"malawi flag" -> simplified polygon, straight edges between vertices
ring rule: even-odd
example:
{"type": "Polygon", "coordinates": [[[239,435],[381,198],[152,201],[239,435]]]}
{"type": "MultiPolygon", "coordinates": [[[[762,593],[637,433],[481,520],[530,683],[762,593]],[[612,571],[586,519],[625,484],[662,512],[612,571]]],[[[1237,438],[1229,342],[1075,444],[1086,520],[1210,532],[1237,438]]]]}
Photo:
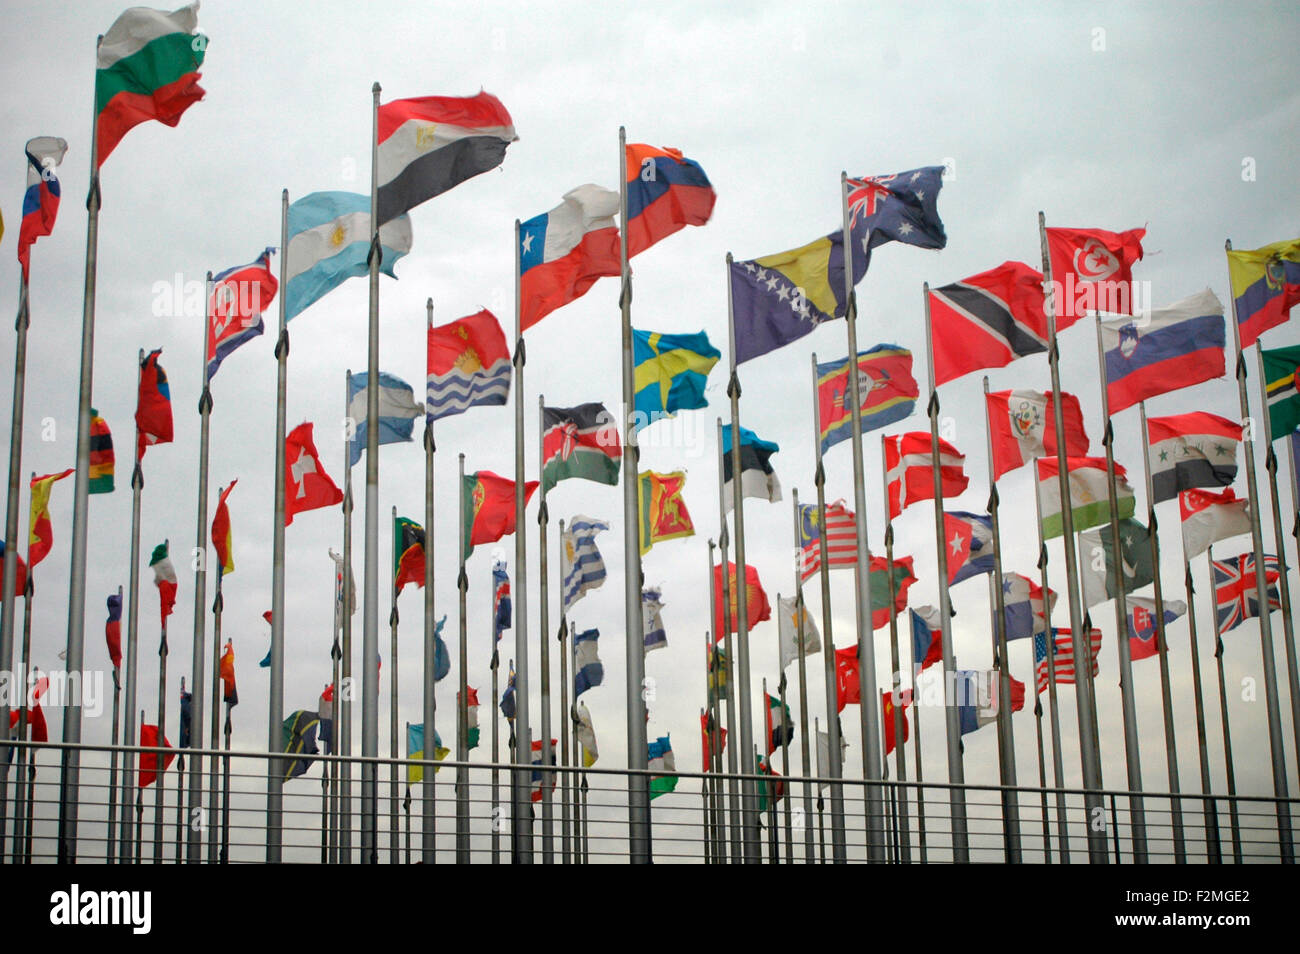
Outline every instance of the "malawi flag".
{"type": "Polygon", "coordinates": [[[113,594],[106,598],[108,615],[105,626],[105,633],[107,649],[114,669],[121,669],[121,624],[122,598],[120,594],[113,594]]]}
{"type": "Polygon", "coordinates": [[[105,420],[92,408],[89,455],[89,480],[88,493],[93,494],[113,492],[114,487],[115,455],[110,430],[105,420]]]}
{"type": "Polygon", "coordinates": [[[1229,250],[1227,254],[1236,318],[1238,322],[1241,348],[1248,348],[1265,331],[1287,321],[1292,307],[1300,301],[1300,238],[1271,244],[1254,250],[1229,250]]]}
{"type": "Polygon", "coordinates": [[[173,612],[177,590],[177,577],[169,556],[168,542],[164,542],[153,549],[150,564],[155,573],[155,584],[159,590],[161,623],[165,630],[167,617],[173,612]]]}
{"type": "Polygon", "coordinates": [[[618,484],[622,449],[617,424],[608,410],[601,403],[589,403],[570,408],[542,407],[543,444],[542,488],[546,493],[561,480],[568,478],[582,478],[609,485],[618,484]]]}
{"type": "MultiPolygon", "coordinates": [[[[883,344],[858,354],[859,390],[861,401],[861,429],[863,433],[884,427],[904,419],[912,414],[919,392],[912,370],[912,352],[895,345],[883,344]]],[[[817,365],[817,406],[821,446],[823,453],[832,446],[851,437],[852,411],[850,404],[849,362],[847,358],[817,365]]]]}
{"type": "Polygon", "coordinates": [[[173,422],[170,393],[167,376],[157,361],[162,349],[156,349],[148,354],[141,365],[136,416],[136,423],[138,434],[137,460],[142,460],[146,447],[156,444],[173,442],[173,422]]]}
{"type": "Polygon", "coordinates": [[[394,517],[393,533],[394,547],[394,585],[399,595],[406,584],[413,583],[420,587],[424,587],[425,577],[425,548],[426,536],[423,527],[414,521],[404,517],[394,517]]]}
{"type": "Polygon", "coordinates": [[[702,167],[674,148],[658,148],[644,144],[627,144],[625,148],[627,183],[626,227],[629,259],[688,225],[701,226],[709,221],[717,197],[702,167]]]}
{"type": "Polygon", "coordinates": [[[392,101],[377,108],[378,155],[377,166],[378,192],[377,225],[382,225],[468,179],[502,164],[508,144],[517,140],[511,116],[501,102],[486,91],[468,98],[434,96],[392,101]]]}
{"type": "Polygon", "coordinates": [[[73,473],[73,469],[68,469],[60,473],[33,477],[30,484],[30,532],[28,550],[28,565],[34,568],[49,552],[53,543],[53,533],[48,506],[53,484],[73,473]]]}
{"type": "Polygon", "coordinates": [[[599,277],[621,275],[620,243],[616,220],[620,201],[618,193],[587,183],[566,193],[561,205],[519,225],[520,311],[521,329],[528,329],[554,310],[584,295],[599,277]]]}
{"type": "MultiPolygon", "coordinates": [[[[468,558],[474,546],[496,541],[516,531],[516,482],[487,471],[464,475],[462,486],[462,515],[464,547],[461,558],[468,558]]],[[[527,481],[524,488],[525,506],[539,485],[537,481],[527,481]]]]}
{"type": "Polygon", "coordinates": [[[1020,262],[1008,261],[993,269],[935,289],[929,293],[933,354],[936,384],[942,384],[979,369],[1003,367],[1018,358],[1046,351],[1048,338],[1041,273],[1020,262]]]}
{"type": "Polygon", "coordinates": [[[38,238],[51,233],[56,219],[61,193],[60,184],[55,171],[66,153],[67,143],[62,138],[41,136],[28,140],[25,148],[28,162],[27,185],[22,207],[22,217],[17,248],[17,254],[25,281],[28,275],[31,247],[38,238]]]}
{"type": "Polygon", "coordinates": [[[169,13],[145,7],[131,7],[116,20],[102,38],[97,55],[96,86],[96,163],[100,167],[129,130],[143,121],[156,120],[174,128],[185,111],[205,94],[198,82],[208,40],[201,34],[196,34],[198,2],[169,13]]]}
{"type": "Polygon", "coordinates": [[[230,484],[221,491],[212,524],[211,531],[212,542],[218,558],[218,574],[219,578],[234,571],[231,523],[226,500],[238,481],[232,480],[230,484]]]}

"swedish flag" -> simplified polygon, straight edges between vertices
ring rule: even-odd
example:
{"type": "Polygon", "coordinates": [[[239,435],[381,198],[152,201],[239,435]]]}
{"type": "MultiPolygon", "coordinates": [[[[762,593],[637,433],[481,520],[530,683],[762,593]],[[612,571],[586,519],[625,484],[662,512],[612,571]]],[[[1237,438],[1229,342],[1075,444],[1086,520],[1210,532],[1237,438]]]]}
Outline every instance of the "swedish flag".
{"type": "Polygon", "coordinates": [[[708,406],[703,393],[709,372],[721,357],[721,353],[711,345],[704,331],[694,334],[665,334],[633,329],[636,428],[642,427],[679,410],[698,409],[708,406]]]}

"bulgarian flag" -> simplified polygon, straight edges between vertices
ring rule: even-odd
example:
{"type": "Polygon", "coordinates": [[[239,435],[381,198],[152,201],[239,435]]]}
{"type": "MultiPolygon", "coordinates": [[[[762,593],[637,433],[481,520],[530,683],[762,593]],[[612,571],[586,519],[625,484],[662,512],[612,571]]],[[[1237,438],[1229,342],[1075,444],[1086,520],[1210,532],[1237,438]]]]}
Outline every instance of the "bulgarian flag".
{"type": "Polygon", "coordinates": [[[128,131],[139,123],[156,120],[174,128],[188,107],[203,97],[204,91],[198,84],[208,38],[196,33],[198,2],[170,13],[144,7],[132,7],[122,14],[104,35],[98,48],[96,78],[96,164],[100,167],[128,131]]]}
{"type": "Polygon", "coordinates": [[[177,576],[168,554],[168,543],[165,541],[153,550],[150,565],[155,573],[155,583],[159,591],[162,626],[166,628],[166,619],[173,611],[177,590],[177,576]]]}
{"type": "MultiPolygon", "coordinates": [[[[1093,457],[1068,457],[1067,462],[1069,495],[1073,518],[1073,529],[1077,532],[1109,521],[1110,515],[1105,459],[1093,457]]],[[[1063,520],[1057,457],[1042,457],[1037,459],[1038,487],[1043,538],[1048,539],[1063,535],[1063,520]]],[[[1133,516],[1135,511],[1135,498],[1133,488],[1127,483],[1125,469],[1116,462],[1114,466],[1117,485],[1118,518],[1122,520],[1133,516]]]]}

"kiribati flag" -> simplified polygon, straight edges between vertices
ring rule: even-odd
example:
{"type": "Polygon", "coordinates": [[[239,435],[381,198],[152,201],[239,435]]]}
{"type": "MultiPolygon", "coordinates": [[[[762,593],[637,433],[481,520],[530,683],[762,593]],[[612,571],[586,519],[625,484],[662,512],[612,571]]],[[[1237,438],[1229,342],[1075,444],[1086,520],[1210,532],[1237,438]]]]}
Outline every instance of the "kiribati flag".
{"type": "Polygon", "coordinates": [[[425,407],[429,421],[462,413],[474,405],[504,405],[508,398],[511,376],[510,356],[504,333],[496,317],[485,309],[477,313],[446,325],[429,328],[427,338],[427,393],[425,407]]]}
{"type": "Polygon", "coordinates": [[[278,290],[278,283],[270,268],[270,257],[275,249],[268,247],[252,263],[229,269],[213,277],[208,309],[207,358],[209,379],[214,376],[224,358],[241,345],[264,332],[263,313],[270,305],[278,290]]]}
{"type": "MultiPolygon", "coordinates": [[[[858,354],[859,385],[861,401],[861,428],[863,433],[890,425],[912,415],[919,392],[912,370],[912,355],[909,350],[890,344],[882,344],[858,354]]],[[[848,358],[817,365],[818,414],[821,445],[823,453],[831,446],[851,437],[852,410],[849,404],[850,385],[848,373],[848,358]]]]}
{"type": "Polygon", "coordinates": [[[61,192],[60,184],[55,171],[66,153],[68,147],[66,141],[60,138],[43,136],[30,139],[26,145],[26,156],[28,161],[27,186],[23,202],[23,212],[16,254],[21,265],[24,281],[28,278],[30,250],[37,238],[51,233],[57,214],[61,192]]]}
{"type": "Polygon", "coordinates": [[[687,225],[702,226],[709,221],[717,197],[702,167],[675,149],[654,147],[644,144],[626,144],[627,187],[627,237],[629,258],[636,255],[687,225]]]}

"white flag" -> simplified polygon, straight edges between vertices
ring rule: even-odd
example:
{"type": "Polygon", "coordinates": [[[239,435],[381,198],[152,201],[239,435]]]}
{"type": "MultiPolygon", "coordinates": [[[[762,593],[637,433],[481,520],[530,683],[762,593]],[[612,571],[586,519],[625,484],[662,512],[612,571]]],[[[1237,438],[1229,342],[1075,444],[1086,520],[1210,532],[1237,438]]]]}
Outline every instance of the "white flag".
{"type": "Polygon", "coordinates": [[[778,613],[780,657],[782,671],[794,660],[799,657],[801,645],[804,656],[821,651],[820,635],[805,604],[801,613],[796,606],[797,598],[778,597],[778,613]],[[801,615],[802,627],[796,620],[801,615]]]}

